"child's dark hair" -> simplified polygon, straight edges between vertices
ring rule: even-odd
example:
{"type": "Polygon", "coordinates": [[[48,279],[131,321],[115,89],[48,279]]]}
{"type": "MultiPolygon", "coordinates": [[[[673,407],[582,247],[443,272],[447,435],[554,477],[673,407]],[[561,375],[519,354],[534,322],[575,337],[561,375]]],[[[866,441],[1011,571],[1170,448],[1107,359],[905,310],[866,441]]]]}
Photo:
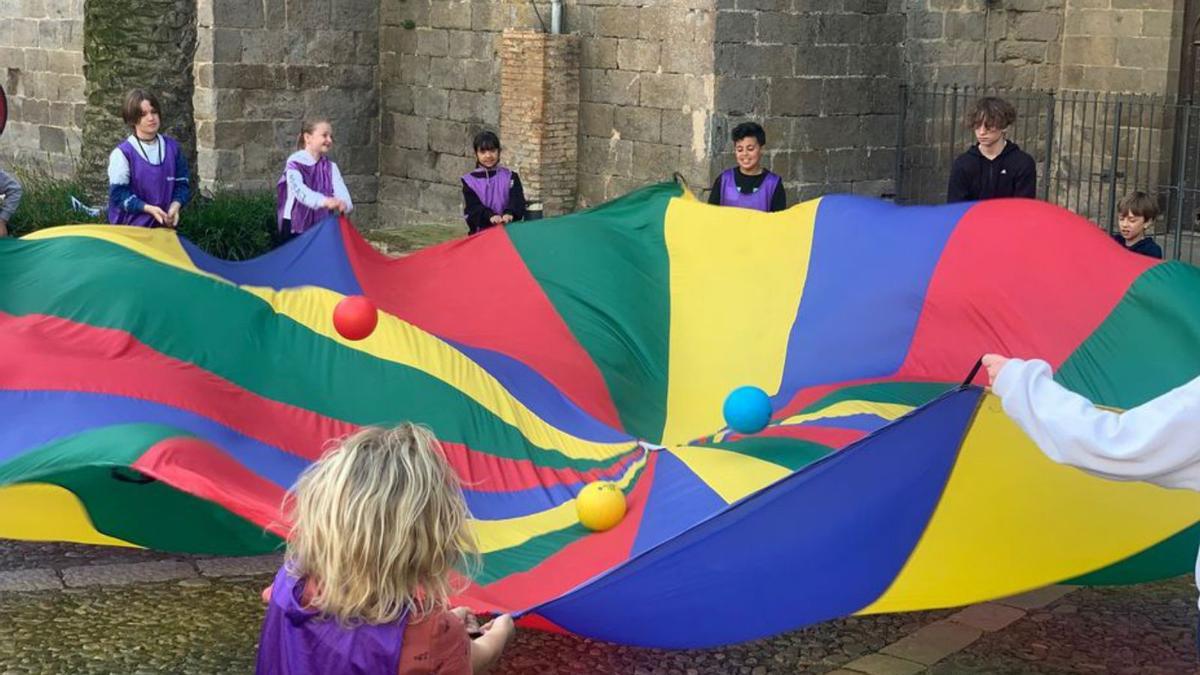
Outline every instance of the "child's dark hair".
{"type": "Polygon", "coordinates": [[[759,145],[766,145],[766,135],[764,130],[758,123],[752,122],[744,122],[733,128],[731,135],[731,140],[735,143],[747,137],[754,137],[757,141],[759,145]]]}
{"type": "Polygon", "coordinates": [[[161,114],[161,110],[157,98],[152,94],[142,89],[133,89],[127,93],[124,103],[121,110],[123,120],[128,126],[132,127],[136,125],[142,116],[141,104],[144,100],[149,102],[153,111],[157,113],[161,114]]]}
{"type": "Polygon", "coordinates": [[[495,133],[489,130],[484,130],[475,135],[473,141],[473,147],[475,152],[486,151],[491,150],[500,151],[501,147],[499,138],[495,133]]]}
{"type": "Polygon", "coordinates": [[[1157,199],[1143,191],[1135,191],[1126,195],[1118,202],[1117,209],[1118,215],[1131,214],[1135,216],[1144,218],[1147,223],[1158,217],[1160,211],[1157,199]]]}
{"type": "Polygon", "coordinates": [[[981,124],[988,128],[1001,129],[1006,129],[1014,123],[1017,117],[1017,113],[1013,105],[1003,99],[996,97],[983,97],[977,101],[964,120],[969,128],[974,129],[978,128],[981,124]]]}
{"type": "Polygon", "coordinates": [[[313,133],[318,125],[323,124],[329,125],[332,130],[332,125],[329,119],[321,117],[315,117],[313,118],[308,118],[303,121],[301,130],[298,134],[297,139],[296,150],[303,150],[305,147],[304,135],[313,133]]]}

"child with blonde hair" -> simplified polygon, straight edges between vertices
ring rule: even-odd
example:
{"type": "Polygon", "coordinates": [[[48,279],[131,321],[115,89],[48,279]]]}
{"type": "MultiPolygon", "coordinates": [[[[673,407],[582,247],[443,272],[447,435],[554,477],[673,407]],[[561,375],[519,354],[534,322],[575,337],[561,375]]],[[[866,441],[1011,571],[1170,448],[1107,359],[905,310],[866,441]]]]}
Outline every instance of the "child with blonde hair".
{"type": "Polygon", "coordinates": [[[472,641],[467,632],[474,619],[464,608],[449,609],[453,572],[464,571],[479,556],[468,521],[469,515],[459,484],[432,432],[422,426],[406,423],[391,429],[368,427],[354,433],[303,472],[284,504],[292,525],[284,563],[263,598],[269,603],[261,634],[256,671],[259,675],[362,673],[414,675],[418,673],[464,674],[484,672],[495,664],[514,630],[511,616],[502,615],[478,629],[483,634],[472,641]]]}
{"type": "Polygon", "coordinates": [[[337,164],[327,157],[333,146],[333,130],[329,119],[313,118],[304,121],[297,138],[296,151],[286,159],[284,171],[277,183],[277,221],[280,244],[303,233],[329,215],[350,213],[354,206],[337,164]]]}

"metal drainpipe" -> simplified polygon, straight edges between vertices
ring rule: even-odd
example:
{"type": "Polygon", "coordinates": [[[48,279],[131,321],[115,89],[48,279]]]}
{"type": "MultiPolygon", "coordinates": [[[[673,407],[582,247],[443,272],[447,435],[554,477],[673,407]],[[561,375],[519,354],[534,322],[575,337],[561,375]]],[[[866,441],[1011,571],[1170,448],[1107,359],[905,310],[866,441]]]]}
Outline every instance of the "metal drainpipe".
{"type": "Polygon", "coordinates": [[[552,0],[551,25],[550,32],[553,34],[560,34],[562,31],[562,13],[563,9],[562,0],[552,0]]]}

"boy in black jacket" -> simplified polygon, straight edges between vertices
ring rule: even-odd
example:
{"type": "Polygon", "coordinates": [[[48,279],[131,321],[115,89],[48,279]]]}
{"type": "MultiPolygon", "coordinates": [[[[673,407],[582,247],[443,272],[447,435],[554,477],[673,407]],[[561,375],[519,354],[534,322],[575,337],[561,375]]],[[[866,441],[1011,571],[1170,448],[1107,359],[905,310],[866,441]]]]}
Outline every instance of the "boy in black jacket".
{"type": "Polygon", "coordinates": [[[1036,166],[1032,157],[1006,138],[1006,131],[1016,119],[1016,112],[1013,106],[1005,100],[994,97],[984,97],[977,102],[966,121],[975,133],[977,144],[955,159],[950,175],[947,199],[949,203],[1008,197],[1021,197],[1034,198],[1036,193],[1036,166]]]}

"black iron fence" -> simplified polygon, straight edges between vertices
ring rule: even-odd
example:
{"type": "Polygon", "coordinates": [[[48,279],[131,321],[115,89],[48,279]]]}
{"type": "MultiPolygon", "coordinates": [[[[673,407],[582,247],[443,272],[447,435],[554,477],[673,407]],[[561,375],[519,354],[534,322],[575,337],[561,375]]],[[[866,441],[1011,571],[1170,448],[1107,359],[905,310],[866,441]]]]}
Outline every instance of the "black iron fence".
{"type": "Polygon", "coordinates": [[[960,86],[902,87],[896,175],[896,199],[902,203],[944,203],[953,158],[975,143],[973,130],[963,121],[976,100],[983,95],[999,95],[1015,105],[1019,116],[1007,136],[1035,158],[1038,169],[1038,197],[1058,204],[1084,216],[1113,233],[1117,225],[1116,203],[1127,193],[1138,189],[1157,196],[1161,213],[1151,234],[1168,257],[1200,264],[1200,106],[1179,103],[1163,97],[1068,91],[988,90],[960,86]]]}

